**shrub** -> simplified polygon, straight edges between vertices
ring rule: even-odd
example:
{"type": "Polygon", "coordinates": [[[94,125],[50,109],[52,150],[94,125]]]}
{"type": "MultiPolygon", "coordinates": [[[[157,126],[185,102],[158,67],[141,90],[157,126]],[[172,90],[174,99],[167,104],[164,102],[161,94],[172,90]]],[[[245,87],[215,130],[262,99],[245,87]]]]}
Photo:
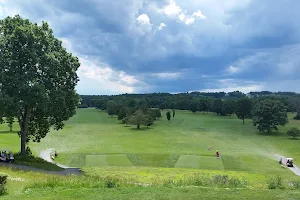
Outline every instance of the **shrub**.
{"type": "Polygon", "coordinates": [[[7,178],[7,176],[0,176],[0,196],[6,194],[6,190],[5,186],[7,178]]]}
{"type": "Polygon", "coordinates": [[[300,135],[300,130],[299,129],[294,127],[295,128],[291,128],[287,131],[287,135],[293,137],[293,139],[297,139],[295,138],[300,135]]]}
{"type": "Polygon", "coordinates": [[[281,177],[277,175],[276,178],[272,178],[268,180],[267,185],[268,183],[268,188],[271,189],[284,189],[284,185],[283,181],[281,177]]]}

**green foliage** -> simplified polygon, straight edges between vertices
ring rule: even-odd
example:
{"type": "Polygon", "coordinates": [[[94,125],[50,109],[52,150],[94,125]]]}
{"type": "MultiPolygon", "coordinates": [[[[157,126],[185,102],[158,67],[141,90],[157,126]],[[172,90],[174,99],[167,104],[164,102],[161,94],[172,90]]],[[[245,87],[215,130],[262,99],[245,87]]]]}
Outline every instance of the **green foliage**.
{"type": "Polygon", "coordinates": [[[293,118],[296,120],[300,120],[300,105],[298,103],[297,108],[298,106],[297,111],[297,115],[293,118]]]}
{"type": "Polygon", "coordinates": [[[130,116],[128,122],[129,124],[133,124],[137,126],[137,129],[140,129],[140,125],[145,124],[147,119],[147,115],[146,114],[141,111],[143,110],[138,110],[130,116]]]}
{"type": "Polygon", "coordinates": [[[189,105],[189,109],[194,113],[200,110],[200,102],[197,100],[192,100],[189,105]]]}
{"type": "Polygon", "coordinates": [[[168,120],[169,122],[171,118],[171,113],[168,111],[166,114],[166,116],[168,120]]]}
{"type": "Polygon", "coordinates": [[[29,166],[36,168],[41,169],[52,171],[59,171],[63,170],[63,169],[52,163],[50,163],[42,159],[43,158],[36,157],[32,155],[23,155],[20,153],[14,155],[15,160],[15,164],[17,164],[29,166]]]}
{"type": "Polygon", "coordinates": [[[235,101],[231,99],[225,99],[227,100],[223,101],[222,107],[222,111],[221,115],[223,116],[228,115],[232,115],[235,111],[235,101]]]}
{"type": "Polygon", "coordinates": [[[221,115],[222,115],[223,111],[223,101],[220,99],[215,99],[213,102],[213,111],[218,114],[221,115]]]}
{"type": "Polygon", "coordinates": [[[118,120],[121,120],[125,118],[127,113],[128,113],[128,109],[125,107],[123,106],[119,109],[118,114],[118,120]]]}
{"type": "Polygon", "coordinates": [[[113,115],[119,114],[118,113],[118,104],[113,100],[109,100],[107,103],[107,113],[112,116],[113,115]]]}
{"type": "Polygon", "coordinates": [[[14,17],[8,17],[0,21],[0,60],[0,91],[4,94],[6,101],[3,106],[5,117],[12,117],[16,116],[20,122],[21,134],[21,152],[25,153],[26,142],[30,140],[38,142],[46,136],[52,126],[57,130],[62,129],[64,125],[63,121],[67,120],[75,114],[75,110],[80,98],[75,91],[75,87],[78,81],[78,77],[76,71],[80,65],[78,58],[67,52],[60,41],[54,37],[53,32],[49,27],[47,23],[43,22],[41,26],[32,23],[28,20],[23,19],[18,15],[14,17]]]}
{"type": "Polygon", "coordinates": [[[296,137],[300,136],[300,130],[298,128],[294,127],[292,128],[291,128],[287,131],[287,135],[293,137],[293,139],[296,139],[296,137]]]}
{"type": "Polygon", "coordinates": [[[243,120],[243,124],[244,124],[244,120],[251,117],[252,103],[252,101],[248,98],[240,98],[242,99],[238,99],[236,103],[236,114],[239,119],[243,120]]]}
{"type": "Polygon", "coordinates": [[[7,193],[6,186],[6,181],[7,183],[6,179],[7,181],[7,176],[0,176],[0,196],[1,196],[7,193]]]}
{"type": "Polygon", "coordinates": [[[272,178],[267,181],[268,189],[283,189],[285,188],[284,183],[282,177],[277,175],[275,178],[272,178]]]}
{"type": "Polygon", "coordinates": [[[267,131],[269,134],[273,129],[277,131],[278,131],[278,125],[283,126],[288,123],[288,119],[286,109],[282,103],[280,101],[276,100],[267,99],[255,104],[252,114],[253,116],[253,122],[254,126],[258,125],[257,129],[261,132],[267,131]]]}
{"type": "Polygon", "coordinates": [[[153,125],[155,119],[152,118],[154,117],[149,114],[146,114],[145,118],[145,122],[144,120],[143,125],[148,127],[152,125],[153,125]]]}

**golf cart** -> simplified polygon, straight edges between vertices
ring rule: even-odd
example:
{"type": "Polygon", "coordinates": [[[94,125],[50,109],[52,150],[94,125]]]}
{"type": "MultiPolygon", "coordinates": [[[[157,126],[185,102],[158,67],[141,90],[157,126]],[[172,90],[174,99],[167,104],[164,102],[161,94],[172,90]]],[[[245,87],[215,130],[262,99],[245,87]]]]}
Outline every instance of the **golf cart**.
{"type": "Polygon", "coordinates": [[[293,158],[287,158],[286,166],[289,167],[293,167],[293,158]]]}
{"type": "Polygon", "coordinates": [[[10,163],[14,162],[14,158],[12,152],[13,151],[7,150],[2,150],[1,148],[0,153],[0,162],[5,162],[10,163]]]}

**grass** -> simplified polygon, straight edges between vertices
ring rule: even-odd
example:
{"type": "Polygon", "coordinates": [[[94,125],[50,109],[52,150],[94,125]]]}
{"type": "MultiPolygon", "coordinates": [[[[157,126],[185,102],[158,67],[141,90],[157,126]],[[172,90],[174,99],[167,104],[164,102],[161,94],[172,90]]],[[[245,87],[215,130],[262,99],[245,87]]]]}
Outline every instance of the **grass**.
{"type": "MultiPolygon", "coordinates": [[[[272,154],[277,153],[288,156],[293,157],[296,163],[300,158],[300,154],[296,153],[300,141],[295,140],[291,140],[286,136],[285,131],[290,127],[300,127],[300,123],[294,120],[290,120],[290,124],[280,129],[279,133],[268,136],[259,134],[257,130],[252,124],[251,120],[247,120],[245,125],[238,119],[234,116],[220,117],[211,113],[207,114],[198,113],[194,114],[187,111],[177,111],[175,118],[172,118],[170,122],[166,120],[164,113],[162,119],[156,121],[152,128],[139,131],[133,131],[134,126],[126,127],[117,120],[116,117],[109,117],[105,112],[93,109],[77,109],[78,114],[66,123],[65,129],[57,132],[52,130],[40,143],[30,143],[31,149],[37,152],[49,148],[53,148],[59,152],[58,162],[68,165],[75,166],[84,166],[86,162],[82,158],[87,155],[112,154],[125,154],[134,166],[174,167],[180,155],[189,155],[214,157],[215,150],[219,150],[223,161],[224,170],[249,171],[267,173],[282,173],[282,169],[276,164],[276,160],[272,159],[272,154]],[[210,152],[206,150],[209,144],[214,150],[210,152]]],[[[202,163],[198,168],[205,169],[211,165],[202,163]]],[[[292,114],[288,117],[292,118],[292,114]]],[[[285,173],[292,175],[288,172],[285,173]]]]}
{"type": "Polygon", "coordinates": [[[204,156],[185,155],[181,155],[179,158],[179,159],[175,165],[176,168],[194,168],[207,169],[220,170],[224,170],[224,167],[221,159],[218,159],[214,157],[204,156]]]}
{"type": "MultiPolygon", "coordinates": [[[[262,199],[300,199],[300,194],[298,190],[289,190],[289,184],[294,183],[294,189],[299,189],[300,179],[287,169],[280,167],[277,160],[272,157],[276,153],[294,158],[295,164],[300,163],[299,145],[300,140],[292,140],[285,134],[289,127],[300,127],[300,122],[292,119],[293,115],[289,114],[290,122],[286,127],[280,127],[279,132],[269,135],[259,133],[250,120],[246,120],[245,125],[234,116],[221,117],[211,113],[207,114],[198,113],[194,114],[187,111],[176,111],[176,117],[167,122],[164,111],[162,119],[157,120],[151,128],[137,131],[134,126],[124,126],[114,117],[109,117],[106,112],[90,109],[78,109],[76,115],[66,123],[65,129],[58,131],[53,130],[39,143],[30,142],[29,146],[36,156],[41,151],[53,147],[59,154],[57,162],[74,167],[82,167],[86,174],[83,178],[63,177],[53,179],[54,175],[48,175],[11,170],[0,167],[0,171],[10,175],[8,182],[8,196],[2,197],[4,199],[60,199],[151,199],[251,199],[255,198],[262,199]],[[115,187],[114,179],[121,180],[121,187],[115,187]],[[215,159],[215,150],[219,151],[222,159],[215,159]],[[231,189],[221,189],[217,182],[224,182],[223,186],[231,189]],[[147,186],[133,186],[127,183],[138,183],[147,186]],[[212,146],[213,151],[208,151],[207,146],[212,146]],[[104,185],[110,185],[114,189],[109,189],[104,185]],[[246,189],[233,189],[237,187],[246,187],[246,189]],[[95,180],[101,181],[96,185],[95,180]],[[59,180],[62,184],[52,180],[59,180]],[[107,177],[113,177],[112,181],[107,177]],[[284,192],[279,188],[285,188],[284,192]]],[[[1,124],[0,129],[0,149],[19,151],[20,140],[15,132],[10,133],[7,124],[1,124]]],[[[24,164],[30,165],[37,162],[33,160],[24,160],[24,164]]],[[[15,126],[14,131],[18,131],[15,126]]]]}
{"type": "Polygon", "coordinates": [[[132,166],[132,163],[128,159],[126,155],[121,154],[117,154],[115,155],[87,155],[86,158],[86,166],[132,166]]]}
{"type": "Polygon", "coordinates": [[[62,168],[61,168],[56,165],[52,163],[50,163],[38,157],[31,156],[27,156],[15,155],[15,164],[30,166],[36,168],[51,171],[60,171],[64,169],[62,168]]]}

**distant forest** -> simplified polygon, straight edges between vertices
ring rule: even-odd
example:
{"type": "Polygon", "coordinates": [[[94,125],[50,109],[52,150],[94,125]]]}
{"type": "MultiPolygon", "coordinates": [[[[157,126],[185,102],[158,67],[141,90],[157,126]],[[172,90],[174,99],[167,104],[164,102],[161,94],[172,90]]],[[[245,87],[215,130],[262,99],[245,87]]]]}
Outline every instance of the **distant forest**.
{"type": "Polygon", "coordinates": [[[272,92],[266,91],[256,92],[252,92],[245,94],[239,91],[229,92],[230,93],[220,92],[214,92],[208,93],[200,92],[180,93],[176,94],[164,93],[135,94],[107,95],[80,95],[81,99],[81,105],[78,107],[95,107],[102,110],[107,110],[107,102],[112,100],[119,105],[130,107],[146,106],[150,108],[170,109],[185,110],[208,112],[215,112],[222,115],[233,114],[234,112],[234,105],[237,100],[241,98],[250,98],[253,103],[267,98],[270,99],[278,100],[284,104],[288,112],[297,112],[300,106],[300,94],[292,92],[272,92]],[[217,111],[223,108],[223,111],[217,111]]]}

